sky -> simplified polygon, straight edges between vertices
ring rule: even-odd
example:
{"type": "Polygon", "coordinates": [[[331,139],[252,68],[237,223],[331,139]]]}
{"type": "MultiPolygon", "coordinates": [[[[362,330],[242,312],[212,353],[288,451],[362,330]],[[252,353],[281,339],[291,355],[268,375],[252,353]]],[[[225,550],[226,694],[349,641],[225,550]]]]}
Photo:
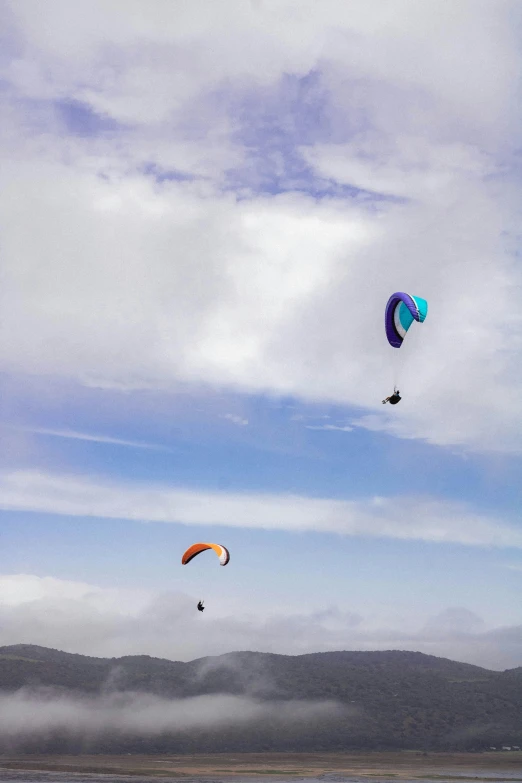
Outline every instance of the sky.
{"type": "Polygon", "coordinates": [[[295,654],[327,650],[416,650],[500,670],[522,665],[522,320],[520,91],[522,10],[516,0],[273,0],[46,0],[0,0],[0,645],[31,643],[94,656],[145,654],[181,661],[240,649],[295,654]],[[401,350],[390,348],[384,333],[384,305],[397,289],[428,299],[428,318],[412,327],[401,350]],[[230,564],[223,569],[210,552],[181,567],[181,553],[195,541],[217,541],[231,550],[230,564]],[[381,405],[396,383],[404,396],[398,406],[381,405]]]}

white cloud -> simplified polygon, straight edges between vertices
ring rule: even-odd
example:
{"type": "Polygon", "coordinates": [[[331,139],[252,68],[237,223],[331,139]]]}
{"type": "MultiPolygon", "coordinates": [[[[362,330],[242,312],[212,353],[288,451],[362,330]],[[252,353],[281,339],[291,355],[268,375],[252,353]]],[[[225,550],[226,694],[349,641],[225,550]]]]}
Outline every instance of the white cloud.
{"type": "Polygon", "coordinates": [[[222,415],[222,419],[223,418],[230,421],[238,426],[247,426],[249,422],[245,417],[239,416],[235,414],[228,413],[222,415]]]}
{"type": "Polygon", "coordinates": [[[73,477],[30,471],[19,471],[0,475],[0,508],[5,510],[41,512],[64,515],[190,524],[223,525],[232,527],[295,531],[317,531],[356,536],[428,541],[438,543],[456,543],[469,546],[504,547],[522,548],[522,530],[515,525],[475,512],[463,503],[439,501],[431,498],[400,497],[394,498],[373,497],[355,501],[308,497],[295,495],[218,493],[171,488],[160,484],[129,485],[86,477],[73,477]]]}
{"type": "Polygon", "coordinates": [[[52,577],[45,577],[41,578],[33,575],[19,574],[15,575],[0,575],[1,604],[5,606],[13,606],[45,598],[63,597],[66,593],[71,599],[81,599],[87,596],[101,592],[100,589],[84,583],[59,580],[52,577]]]}
{"type": "Polygon", "coordinates": [[[462,607],[451,607],[429,619],[425,626],[424,631],[438,638],[442,638],[448,635],[477,633],[485,630],[485,624],[483,620],[473,612],[462,607]]]}
{"type": "Polygon", "coordinates": [[[397,136],[390,150],[383,136],[361,133],[352,143],[331,145],[319,144],[309,148],[303,148],[303,152],[311,164],[325,177],[363,189],[392,196],[414,199],[420,202],[443,202],[451,195],[454,188],[469,180],[476,180],[495,173],[495,163],[476,147],[462,143],[442,144],[430,142],[423,136],[397,136]]]}
{"type": "Polygon", "coordinates": [[[202,0],[183,7],[161,0],[118,2],[52,0],[45,4],[23,0],[4,7],[14,53],[2,72],[10,91],[2,128],[0,211],[2,262],[0,367],[8,371],[73,376],[85,383],[124,388],[171,387],[184,382],[343,403],[363,409],[358,425],[441,444],[521,453],[522,425],[518,410],[522,381],[521,270],[508,243],[519,225],[520,197],[507,172],[518,137],[518,3],[461,0],[458,5],[400,0],[368,3],[266,1],[258,5],[226,0],[217,8],[202,0]],[[285,155],[304,155],[322,184],[345,184],[404,198],[402,203],[369,203],[296,194],[260,197],[251,191],[262,176],[251,156],[258,139],[262,161],[270,159],[286,183],[285,155]],[[400,287],[428,297],[431,312],[418,337],[412,334],[401,379],[405,398],[395,411],[379,410],[379,401],[393,383],[390,354],[382,334],[382,310],[389,294],[400,287]],[[49,100],[75,100],[130,126],[93,139],[66,135],[49,100]],[[300,98],[306,121],[280,91],[285,80],[317,75],[320,101],[309,106],[306,91],[300,98]],[[147,164],[201,176],[203,181],[157,183],[145,171],[147,164]],[[295,134],[279,147],[263,114],[275,94],[280,96],[276,132],[295,134]],[[239,200],[226,189],[229,170],[240,171],[247,182],[239,200]]]}
{"type": "MultiPolygon", "coordinates": [[[[380,618],[365,617],[354,612],[328,607],[321,611],[295,613],[286,610],[283,602],[273,611],[258,616],[246,605],[235,605],[232,612],[223,601],[202,617],[195,608],[198,597],[175,592],[137,596],[134,590],[100,588],[44,577],[21,575],[2,575],[1,584],[11,586],[11,594],[6,597],[0,591],[0,645],[32,643],[72,652],[104,657],[147,654],[172,660],[188,660],[240,650],[250,650],[292,655],[331,650],[371,650],[404,649],[415,650],[498,669],[520,665],[522,660],[522,626],[499,627],[485,626],[481,618],[463,607],[450,607],[420,623],[403,617],[397,626],[391,618],[393,612],[380,618]],[[40,595],[34,588],[40,584],[40,595]]],[[[257,680],[250,693],[255,696],[257,680]]]]}
{"type": "MultiPolygon", "coordinates": [[[[518,65],[516,50],[517,3],[462,0],[458,5],[424,1],[421,7],[410,0],[380,0],[370,7],[362,0],[355,0],[348,6],[339,0],[326,0],[319,6],[311,0],[296,5],[292,0],[268,0],[256,5],[238,0],[225,0],[217,8],[202,0],[196,0],[188,6],[173,5],[166,0],[151,0],[146,11],[139,0],[78,0],[73,7],[67,0],[52,0],[43,9],[37,0],[13,0],[7,4],[24,45],[17,61],[42,72],[32,77],[18,77],[18,87],[31,86],[44,78],[58,94],[67,91],[89,100],[100,110],[109,111],[118,118],[134,121],[154,121],[210,85],[247,78],[258,83],[271,83],[285,73],[304,73],[329,64],[354,81],[369,80],[408,90],[425,90],[433,100],[442,99],[461,115],[464,127],[470,118],[482,124],[500,121],[515,90],[518,65]],[[488,112],[478,112],[487,105],[488,112]]],[[[347,101],[340,89],[338,99],[347,101]]]]}
{"type": "Polygon", "coordinates": [[[315,430],[338,431],[349,432],[353,431],[353,427],[345,425],[346,426],[327,424],[325,425],[305,425],[305,429],[315,430]]]}
{"type": "Polygon", "coordinates": [[[4,607],[16,607],[26,604],[34,605],[35,602],[51,602],[55,600],[70,601],[79,601],[95,610],[113,611],[117,609],[120,614],[132,614],[141,609],[151,600],[151,594],[144,590],[134,590],[126,589],[122,591],[115,588],[99,587],[88,583],[59,579],[49,576],[42,577],[30,574],[0,575],[0,604],[4,607]]]}
{"type": "Polygon", "coordinates": [[[91,442],[124,446],[141,449],[163,451],[172,451],[168,447],[161,444],[150,443],[94,434],[78,432],[71,430],[63,430],[50,428],[36,427],[32,428],[28,427],[9,427],[9,429],[14,429],[28,434],[45,435],[53,437],[91,442]]]}
{"type": "Polygon", "coordinates": [[[0,209],[3,226],[3,321],[0,360],[5,370],[74,376],[86,383],[135,387],[173,387],[179,380],[342,402],[365,409],[377,407],[373,419],[358,417],[358,424],[445,445],[460,444],[473,448],[520,452],[522,440],[518,403],[522,383],[518,350],[520,335],[518,272],[501,246],[500,236],[507,224],[488,189],[459,185],[448,203],[394,207],[374,217],[360,206],[328,202],[321,204],[296,194],[235,204],[229,197],[204,195],[191,185],[173,184],[158,189],[136,177],[112,182],[49,165],[25,166],[5,167],[0,209]],[[393,412],[379,410],[377,405],[393,382],[393,350],[384,343],[381,314],[389,293],[399,286],[425,296],[431,304],[428,319],[409,339],[401,377],[403,401],[393,412]],[[493,318],[484,318],[494,301],[503,302],[493,318]]]}

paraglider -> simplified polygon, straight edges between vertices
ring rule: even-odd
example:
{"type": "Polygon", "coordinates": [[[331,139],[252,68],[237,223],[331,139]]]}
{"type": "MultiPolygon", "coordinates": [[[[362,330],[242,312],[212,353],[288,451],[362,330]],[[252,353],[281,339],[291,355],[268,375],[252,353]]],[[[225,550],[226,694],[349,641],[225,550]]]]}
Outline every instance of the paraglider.
{"type": "MultiPolygon", "coordinates": [[[[226,566],[230,559],[230,554],[227,548],[221,545],[213,543],[196,543],[189,547],[184,553],[181,561],[182,565],[186,565],[193,559],[201,553],[210,549],[214,551],[218,557],[221,566],[226,566]]],[[[198,612],[203,612],[205,608],[201,599],[197,605],[198,612]]]]}
{"type": "MultiPolygon", "coordinates": [[[[402,292],[394,292],[389,299],[385,311],[385,326],[386,336],[390,345],[394,348],[401,348],[407,333],[414,321],[422,324],[427,316],[428,304],[425,299],[402,292]]],[[[401,399],[399,391],[395,385],[393,394],[383,400],[383,405],[387,402],[393,405],[397,404],[401,399]]]]}
{"type": "Polygon", "coordinates": [[[401,399],[399,392],[399,391],[395,386],[393,395],[391,395],[383,400],[382,403],[385,404],[388,402],[393,405],[397,404],[401,399]]]}
{"type": "Polygon", "coordinates": [[[224,546],[212,543],[195,543],[186,550],[183,555],[181,561],[183,565],[188,564],[194,557],[207,550],[212,549],[217,554],[221,566],[227,565],[230,559],[230,553],[224,546]]]}

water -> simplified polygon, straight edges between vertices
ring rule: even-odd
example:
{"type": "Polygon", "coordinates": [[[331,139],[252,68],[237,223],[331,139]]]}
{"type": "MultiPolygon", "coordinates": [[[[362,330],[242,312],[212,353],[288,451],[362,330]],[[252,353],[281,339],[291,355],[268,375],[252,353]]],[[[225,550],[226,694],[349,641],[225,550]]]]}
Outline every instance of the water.
{"type": "Polygon", "coordinates": [[[0,783],[168,783],[172,781],[187,783],[251,783],[255,780],[261,783],[294,783],[299,780],[305,783],[428,783],[432,780],[436,783],[465,783],[475,781],[496,783],[522,781],[522,763],[519,769],[497,771],[478,767],[465,770],[451,769],[420,774],[416,777],[402,777],[398,774],[383,776],[373,774],[344,776],[333,773],[310,777],[297,774],[276,776],[263,774],[244,776],[238,775],[221,777],[177,775],[155,775],[151,776],[135,775],[120,775],[108,773],[80,773],[13,770],[0,770],[0,783]]]}

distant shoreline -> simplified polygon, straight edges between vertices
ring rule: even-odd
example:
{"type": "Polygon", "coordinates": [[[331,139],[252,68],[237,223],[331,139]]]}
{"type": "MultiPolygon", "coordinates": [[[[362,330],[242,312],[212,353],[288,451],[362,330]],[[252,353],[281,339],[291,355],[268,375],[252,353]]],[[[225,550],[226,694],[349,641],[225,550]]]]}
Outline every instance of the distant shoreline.
{"type": "Polygon", "coordinates": [[[415,751],[366,753],[243,753],[180,755],[141,755],[137,754],[117,755],[0,755],[0,781],[23,781],[27,783],[46,783],[52,775],[55,780],[73,780],[77,783],[110,778],[111,782],[134,780],[138,783],[155,779],[172,779],[195,783],[200,780],[204,783],[245,779],[292,780],[316,778],[327,783],[339,783],[350,780],[375,780],[464,781],[522,781],[522,752],[470,753],[422,753],[415,751]]]}

